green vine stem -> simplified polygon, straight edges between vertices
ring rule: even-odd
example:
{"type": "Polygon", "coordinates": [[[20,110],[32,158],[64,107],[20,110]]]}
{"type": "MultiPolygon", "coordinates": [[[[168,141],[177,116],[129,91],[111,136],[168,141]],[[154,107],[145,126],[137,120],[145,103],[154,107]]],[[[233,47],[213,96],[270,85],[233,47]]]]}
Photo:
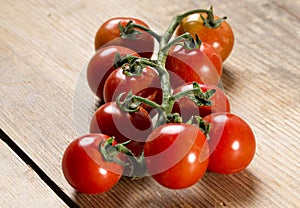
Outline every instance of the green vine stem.
{"type": "MultiPolygon", "coordinates": [[[[142,68],[146,65],[150,66],[156,70],[160,78],[162,93],[162,104],[160,105],[141,97],[133,95],[129,93],[123,102],[119,101],[123,94],[119,96],[117,100],[120,107],[124,110],[130,112],[136,111],[139,104],[143,103],[157,109],[158,113],[158,117],[156,125],[154,125],[155,128],[168,121],[168,118],[172,112],[173,106],[176,100],[184,96],[188,96],[192,93],[198,93],[199,98],[199,89],[190,90],[173,96],[171,87],[169,74],[165,66],[168,51],[173,45],[180,44],[183,40],[185,44],[191,44],[200,45],[201,41],[196,37],[196,40],[188,33],[183,34],[171,40],[172,37],[176,29],[184,18],[195,13],[207,13],[207,18],[204,24],[214,25],[216,28],[225,18],[214,19],[213,9],[211,6],[209,10],[203,9],[192,10],[174,17],[170,25],[162,36],[159,35],[147,27],[134,23],[130,21],[123,30],[128,31],[133,31],[136,27],[152,35],[159,43],[159,48],[157,60],[150,60],[146,58],[140,58],[131,56],[117,57],[116,66],[120,66],[125,63],[129,65],[124,66],[124,73],[129,76],[138,76],[140,73],[142,68]]],[[[201,101],[194,99],[198,105],[201,101]]],[[[201,100],[208,104],[205,99],[201,100]]],[[[202,95],[201,94],[202,98],[206,96],[202,95]]]]}
{"type": "MultiPolygon", "coordinates": [[[[211,6],[209,10],[201,9],[193,10],[174,17],[171,23],[162,37],[159,43],[159,48],[157,61],[158,67],[154,68],[157,70],[160,77],[161,82],[162,96],[163,96],[162,101],[162,109],[164,109],[164,112],[163,112],[158,115],[166,118],[158,118],[158,122],[162,122],[165,121],[167,116],[171,113],[174,103],[176,100],[171,94],[171,88],[169,75],[165,67],[166,60],[168,51],[173,44],[175,44],[184,39],[190,39],[191,34],[184,34],[180,36],[177,37],[170,42],[171,39],[176,29],[184,18],[192,14],[197,13],[205,13],[209,16],[213,15],[213,9],[211,6]]],[[[214,19],[209,20],[214,22],[214,19]]]]}
{"type": "MultiPolygon", "coordinates": [[[[210,98],[215,91],[211,90],[204,93],[196,82],[193,85],[193,89],[191,89],[172,95],[169,73],[165,67],[166,60],[169,49],[174,45],[183,43],[191,47],[196,47],[202,43],[197,37],[195,41],[189,33],[183,34],[171,40],[172,37],[176,29],[182,20],[189,15],[196,13],[206,13],[208,18],[202,21],[210,27],[218,27],[222,21],[226,20],[226,17],[220,18],[215,21],[212,8],[211,6],[209,10],[201,9],[193,10],[174,17],[170,25],[162,36],[159,35],[150,29],[144,26],[136,24],[131,21],[124,27],[120,28],[125,33],[134,35],[140,32],[133,29],[138,28],[153,36],[159,43],[159,49],[156,60],[152,60],[145,58],[136,57],[131,55],[120,56],[120,54],[116,54],[115,68],[122,66],[125,74],[129,76],[137,76],[141,73],[141,69],[145,66],[150,66],[157,71],[160,78],[162,93],[162,104],[158,104],[145,98],[138,96],[132,94],[131,90],[121,102],[121,99],[125,93],[121,93],[116,100],[121,109],[127,112],[133,112],[137,111],[141,103],[143,103],[157,110],[158,114],[157,120],[154,126],[156,128],[161,125],[168,122],[182,122],[181,118],[179,114],[172,114],[173,104],[179,99],[183,97],[187,97],[194,101],[198,105],[210,105],[210,98]]],[[[127,142],[122,144],[112,145],[114,139],[113,137],[104,143],[100,145],[99,148],[106,160],[118,163],[131,168],[130,175],[134,176],[136,173],[138,177],[146,174],[143,155],[137,158],[126,146],[127,142]],[[129,161],[125,162],[117,158],[118,153],[122,153],[128,156],[129,161]]],[[[190,121],[195,120],[206,135],[209,130],[209,126],[204,123],[201,117],[195,117],[190,121]]],[[[201,18],[205,18],[202,15],[201,18]]]]}
{"type": "Polygon", "coordinates": [[[162,36],[158,34],[152,30],[147,27],[145,27],[145,26],[133,23],[131,23],[134,28],[138,28],[143,30],[144,31],[148,33],[152,36],[159,42],[161,41],[162,36]]]}
{"type": "Polygon", "coordinates": [[[143,154],[139,157],[137,157],[125,146],[131,142],[130,140],[126,142],[113,145],[114,139],[116,138],[112,137],[111,136],[108,140],[104,141],[103,141],[99,144],[98,148],[101,153],[106,161],[111,162],[113,162],[122,165],[127,168],[126,169],[126,174],[131,177],[138,177],[143,176],[147,174],[147,172],[144,161],[144,157],[143,154]],[[120,153],[125,155],[129,157],[123,158],[120,154],[120,153]]]}

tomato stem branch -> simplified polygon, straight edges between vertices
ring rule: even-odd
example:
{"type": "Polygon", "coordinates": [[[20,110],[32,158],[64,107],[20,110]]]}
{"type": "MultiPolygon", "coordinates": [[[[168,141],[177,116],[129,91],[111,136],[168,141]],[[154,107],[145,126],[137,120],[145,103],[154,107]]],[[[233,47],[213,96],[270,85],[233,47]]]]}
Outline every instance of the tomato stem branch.
{"type": "Polygon", "coordinates": [[[157,109],[161,109],[162,107],[162,106],[146,98],[139,96],[134,95],[133,96],[132,91],[130,91],[122,102],[121,99],[121,97],[126,93],[122,93],[117,97],[116,101],[121,110],[128,112],[134,112],[138,111],[138,109],[141,103],[143,103],[153,108],[157,109]]]}
{"type": "Polygon", "coordinates": [[[196,105],[201,106],[211,106],[212,104],[211,99],[212,95],[217,91],[214,89],[212,89],[205,92],[202,91],[198,83],[196,82],[193,83],[193,88],[185,91],[180,92],[174,95],[173,94],[174,100],[177,100],[184,97],[187,97],[193,101],[196,105]]]}
{"type": "Polygon", "coordinates": [[[172,41],[170,42],[171,39],[176,29],[182,20],[189,15],[200,12],[210,13],[213,10],[198,9],[197,10],[193,10],[174,17],[171,23],[160,40],[159,44],[159,48],[157,62],[159,67],[155,67],[158,72],[160,77],[161,82],[162,94],[163,97],[161,106],[165,110],[163,113],[159,113],[158,118],[158,123],[159,123],[168,119],[165,118],[170,114],[171,114],[174,103],[176,101],[174,97],[170,94],[172,94],[169,74],[165,66],[168,51],[171,47],[172,45],[177,43],[185,38],[189,39],[191,35],[189,34],[185,34],[176,38],[172,41]],[[162,117],[164,118],[159,118],[162,117]]]}
{"type": "Polygon", "coordinates": [[[152,30],[147,27],[144,26],[139,24],[132,23],[133,27],[141,29],[146,32],[152,36],[159,42],[160,42],[160,41],[162,37],[162,36],[158,34],[152,30]]]}
{"type": "Polygon", "coordinates": [[[175,38],[163,47],[161,48],[161,52],[166,53],[167,53],[168,50],[173,46],[179,43],[184,40],[186,40],[191,38],[193,37],[189,34],[191,33],[185,33],[175,38]]]}
{"type": "MultiPolygon", "coordinates": [[[[168,116],[172,113],[172,109],[174,104],[176,100],[180,98],[197,92],[199,96],[199,89],[193,89],[187,92],[179,93],[172,97],[172,92],[169,73],[165,67],[168,52],[171,47],[176,44],[183,40],[191,41],[192,37],[189,33],[186,33],[173,39],[174,40],[170,41],[176,29],[182,20],[186,17],[192,14],[197,13],[206,13],[208,17],[209,24],[216,23],[223,21],[223,19],[217,20],[212,19],[213,13],[213,9],[211,6],[209,10],[205,9],[198,9],[190,11],[174,17],[171,23],[163,35],[161,36],[156,33],[147,27],[131,22],[129,26],[133,28],[138,28],[148,33],[154,37],[159,43],[159,49],[158,53],[157,60],[151,60],[144,58],[135,58],[129,57],[131,60],[129,71],[127,71],[128,75],[132,75],[139,74],[135,71],[139,72],[142,66],[147,65],[153,67],[157,72],[160,78],[162,93],[162,103],[163,104],[159,105],[154,102],[138,96],[131,95],[126,97],[125,101],[121,103],[120,100],[120,95],[118,100],[119,104],[126,110],[132,111],[137,110],[137,104],[143,103],[154,108],[158,109],[158,117],[156,127],[166,121],[168,116]]],[[[121,61],[123,64],[123,59],[121,61]]]]}

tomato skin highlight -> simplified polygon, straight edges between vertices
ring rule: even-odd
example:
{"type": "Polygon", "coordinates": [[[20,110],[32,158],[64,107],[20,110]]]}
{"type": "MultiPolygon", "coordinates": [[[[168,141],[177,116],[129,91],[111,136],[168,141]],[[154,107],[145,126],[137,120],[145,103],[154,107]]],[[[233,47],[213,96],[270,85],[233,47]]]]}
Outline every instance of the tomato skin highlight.
{"type": "MultiPolygon", "coordinates": [[[[175,88],[183,84],[194,81],[203,84],[217,84],[221,78],[219,73],[221,73],[222,69],[216,70],[215,66],[206,54],[200,48],[196,49],[187,49],[183,46],[177,45],[170,48],[166,61],[166,69],[170,72],[170,77],[171,87],[175,88]]],[[[218,65],[222,65],[222,61],[218,65]]]]}
{"type": "MultiPolygon", "coordinates": [[[[234,33],[231,27],[227,21],[223,21],[219,27],[215,28],[209,28],[203,25],[203,21],[200,15],[206,18],[208,14],[204,13],[197,13],[188,16],[182,20],[180,24],[177,29],[176,34],[178,36],[187,32],[191,34],[194,38],[196,34],[202,41],[207,43],[213,46],[220,55],[223,62],[227,59],[232,51],[234,44],[234,33]]],[[[215,15],[215,19],[219,18],[215,15]]]]}
{"type": "Polygon", "coordinates": [[[124,143],[131,139],[131,142],[127,146],[137,157],[142,153],[145,140],[152,131],[152,126],[151,119],[149,115],[146,110],[141,107],[140,106],[137,112],[130,113],[122,111],[119,107],[116,102],[108,102],[99,107],[95,112],[91,120],[90,127],[90,133],[100,133],[109,135],[114,136],[116,141],[119,143],[124,143]]]}
{"type": "Polygon", "coordinates": [[[95,52],[95,53],[91,58],[87,66],[87,81],[89,85],[90,88],[94,94],[102,100],[103,100],[103,90],[105,82],[107,78],[115,69],[114,65],[116,54],[117,53],[118,53],[122,56],[129,54],[135,56],[139,57],[139,55],[134,51],[128,48],[120,46],[108,46],[102,48],[95,52]]]}
{"type": "MultiPolygon", "coordinates": [[[[211,98],[212,104],[211,106],[197,106],[193,101],[186,97],[181,98],[175,102],[172,113],[178,113],[182,116],[183,122],[185,122],[189,120],[192,116],[199,116],[204,117],[210,114],[218,112],[230,112],[230,104],[228,99],[224,92],[218,87],[215,85],[211,85],[199,84],[200,88],[203,92],[207,92],[209,90],[215,89],[216,91],[212,96],[211,98]]],[[[193,89],[193,83],[187,83],[177,88],[173,91],[173,95],[174,94],[185,91],[191,89],[193,89]]]]}
{"type": "Polygon", "coordinates": [[[207,116],[203,118],[206,122],[210,123],[211,129],[209,135],[209,144],[211,152],[208,168],[209,171],[222,174],[231,174],[239,172],[245,169],[251,162],[255,154],[256,147],[256,143],[254,133],[250,127],[243,119],[236,115],[231,113],[215,113],[207,116]]]}
{"type": "Polygon", "coordinates": [[[221,77],[223,73],[223,62],[222,58],[220,54],[212,45],[205,42],[202,42],[200,46],[200,51],[202,51],[209,59],[213,64],[219,76],[221,77]]]}
{"type": "Polygon", "coordinates": [[[209,157],[209,148],[204,134],[200,130],[199,128],[192,125],[186,124],[171,123],[169,124],[165,124],[160,126],[151,133],[147,139],[144,148],[144,155],[147,169],[156,181],[163,186],[172,189],[180,189],[189,187],[195,184],[205,173],[207,168],[209,157]]]}
{"type": "Polygon", "coordinates": [[[131,19],[135,23],[149,28],[149,26],[143,21],[136,18],[126,17],[116,17],[107,20],[99,27],[95,35],[94,46],[96,51],[103,46],[114,45],[124,46],[133,50],[140,54],[142,57],[151,58],[154,50],[154,38],[148,33],[137,28],[136,30],[140,31],[143,34],[138,34],[136,39],[128,38],[122,38],[120,35],[120,30],[118,26],[119,22],[124,28],[131,19]]]}
{"type": "Polygon", "coordinates": [[[105,161],[98,148],[101,141],[105,141],[110,137],[103,134],[89,134],[78,138],[72,141],[67,147],[64,153],[62,161],[62,165],[63,173],[66,179],[70,185],[80,193],[89,194],[99,194],[110,190],[120,179],[122,175],[123,171],[123,166],[118,164],[105,161]]]}

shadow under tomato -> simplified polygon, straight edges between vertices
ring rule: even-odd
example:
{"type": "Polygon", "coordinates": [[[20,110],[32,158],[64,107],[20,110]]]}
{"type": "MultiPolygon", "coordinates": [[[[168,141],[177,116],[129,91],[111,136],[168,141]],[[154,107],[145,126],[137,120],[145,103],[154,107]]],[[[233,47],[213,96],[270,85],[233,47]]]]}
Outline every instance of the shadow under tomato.
{"type": "Polygon", "coordinates": [[[232,93],[238,89],[237,84],[238,86],[238,80],[235,74],[231,72],[231,71],[230,67],[224,66],[221,80],[221,89],[224,89],[225,93],[225,95],[227,91],[232,93]]]}
{"type": "Polygon", "coordinates": [[[160,188],[160,190],[155,189],[150,197],[146,197],[141,201],[136,201],[134,205],[137,207],[143,207],[143,204],[148,204],[145,207],[208,207],[247,207],[255,203],[254,197],[257,193],[259,182],[259,180],[250,172],[246,170],[240,173],[232,175],[223,175],[211,173],[207,173],[199,182],[190,188],[179,190],[171,190],[164,188],[160,188]]]}
{"type": "Polygon", "coordinates": [[[231,175],[222,175],[207,172],[204,177],[196,184],[190,188],[179,190],[173,190],[165,188],[160,185],[151,177],[147,177],[140,179],[133,180],[130,178],[124,177],[109,191],[105,193],[97,195],[87,195],[76,193],[74,195],[75,200],[80,206],[89,208],[94,207],[140,207],[161,207],[209,207],[240,206],[246,207],[255,203],[254,198],[257,193],[260,182],[250,171],[246,170],[239,173],[231,175]]]}

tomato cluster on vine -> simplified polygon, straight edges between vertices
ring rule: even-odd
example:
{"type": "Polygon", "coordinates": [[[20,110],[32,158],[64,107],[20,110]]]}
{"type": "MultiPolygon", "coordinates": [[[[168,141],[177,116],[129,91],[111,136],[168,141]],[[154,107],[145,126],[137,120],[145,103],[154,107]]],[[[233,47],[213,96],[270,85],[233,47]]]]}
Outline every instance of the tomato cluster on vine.
{"type": "Polygon", "coordinates": [[[230,112],[230,103],[221,86],[223,63],[228,57],[233,48],[234,39],[233,32],[225,17],[221,18],[215,16],[211,7],[209,10],[202,9],[190,11],[180,15],[175,16],[164,34],[160,35],[152,30],[144,21],[134,18],[118,17],[107,20],[99,28],[95,36],[95,53],[89,61],[87,68],[87,81],[91,90],[99,99],[100,104],[94,113],[90,125],[90,133],[74,140],[65,151],[62,162],[63,173],[68,182],[79,192],[90,194],[98,194],[109,190],[120,180],[121,176],[132,177],[142,177],[151,176],[162,186],[172,189],[180,189],[190,187],[199,181],[207,171],[223,174],[230,174],[242,171],[249,165],[255,154],[255,140],[253,132],[248,124],[240,117],[230,112]],[[158,52],[154,52],[155,40],[159,46],[158,52]]]}

